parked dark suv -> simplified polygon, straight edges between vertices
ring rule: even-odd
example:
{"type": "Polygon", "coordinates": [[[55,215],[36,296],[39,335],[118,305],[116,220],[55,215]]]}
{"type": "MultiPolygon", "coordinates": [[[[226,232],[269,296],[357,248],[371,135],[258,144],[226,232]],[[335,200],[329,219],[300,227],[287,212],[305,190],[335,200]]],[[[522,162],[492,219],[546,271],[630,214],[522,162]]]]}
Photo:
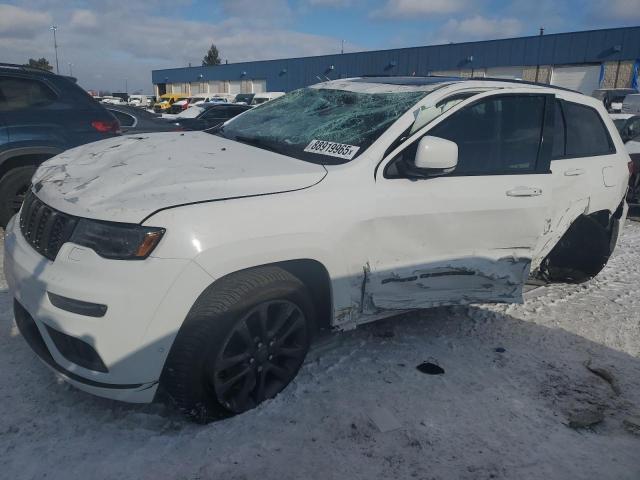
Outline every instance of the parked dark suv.
{"type": "Polygon", "coordinates": [[[120,134],[118,121],[70,78],[54,74],[40,69],[0,63],[0,226],[4,227],[18,210],[36,167],[45,160],[69,148],[114,136],[120,134]]]}

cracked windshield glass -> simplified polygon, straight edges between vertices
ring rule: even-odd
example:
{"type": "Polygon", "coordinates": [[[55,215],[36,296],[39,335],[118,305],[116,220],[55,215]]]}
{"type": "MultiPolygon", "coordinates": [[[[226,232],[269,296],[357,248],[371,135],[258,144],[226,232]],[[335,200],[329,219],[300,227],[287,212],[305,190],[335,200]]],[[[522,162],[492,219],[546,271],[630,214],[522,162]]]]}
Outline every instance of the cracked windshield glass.
{"type": "Polygon", "coordinates": [[[334,164],[347,162],[362,153],[394,122],[428,93],[424,91],[406,91],[394,93],[364,93],[333,89],[306,88],[298,90],[245,113],[223,127],[217,134],[230,139],[316,163],[334,164]]]}

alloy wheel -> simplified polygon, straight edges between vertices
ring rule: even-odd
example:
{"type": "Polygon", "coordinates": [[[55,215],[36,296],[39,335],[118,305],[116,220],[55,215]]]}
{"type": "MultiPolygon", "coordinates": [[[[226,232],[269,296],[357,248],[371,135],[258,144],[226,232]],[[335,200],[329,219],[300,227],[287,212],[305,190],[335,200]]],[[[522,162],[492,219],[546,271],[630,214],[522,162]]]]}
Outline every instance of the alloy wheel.
{"type": "Polygon", "coordinates": [[[209,376],[219,403],[232,412],[239,413],[253,408],[266,399],[273,397],[287,386],[295,376],[303,362],[308,348],[308,333],[306,321],[303,311],[295,304],[287,300],[276,300],[261,303],[250,310],[234,327],[225,341],[209,371],[209,376]]]}

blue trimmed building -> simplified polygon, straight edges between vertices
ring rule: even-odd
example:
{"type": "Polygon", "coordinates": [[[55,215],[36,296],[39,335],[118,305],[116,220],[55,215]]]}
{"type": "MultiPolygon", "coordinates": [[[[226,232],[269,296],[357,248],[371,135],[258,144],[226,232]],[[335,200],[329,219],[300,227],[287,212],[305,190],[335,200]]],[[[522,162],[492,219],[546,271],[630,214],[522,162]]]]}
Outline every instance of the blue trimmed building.
{"type": "Polygon", "coordinates": [[[621,28],[554,34],[506,39],[339,54],[226,64],[215,66],[184,67],[151,71],[156,96],[165,93],[182,93],[192,95],[206,93],[257,93],[267,91],[289,91],[325,80],[366,75],[422,75],[481,76],[519,79],[548,83],[578,90],[590,95],[595,88],[626,88],[637,84],[638,64],[640,57],[640,27],[621,28]]]}

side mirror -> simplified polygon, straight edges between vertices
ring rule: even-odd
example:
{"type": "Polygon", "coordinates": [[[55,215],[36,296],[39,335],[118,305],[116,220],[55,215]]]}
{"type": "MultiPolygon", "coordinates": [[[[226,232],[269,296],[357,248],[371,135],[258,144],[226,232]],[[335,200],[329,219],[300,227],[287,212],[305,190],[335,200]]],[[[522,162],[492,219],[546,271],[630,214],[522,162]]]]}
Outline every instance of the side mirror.
{"type": "Polygon", "coordinates": [[[430,136],[425,136],[419,141],[414,161],[414,168],[422,172],[423,176],[440,175],[453,171],[457,165],[458,161],[458,147],[456,143],[442,138],[430,136]]]}

